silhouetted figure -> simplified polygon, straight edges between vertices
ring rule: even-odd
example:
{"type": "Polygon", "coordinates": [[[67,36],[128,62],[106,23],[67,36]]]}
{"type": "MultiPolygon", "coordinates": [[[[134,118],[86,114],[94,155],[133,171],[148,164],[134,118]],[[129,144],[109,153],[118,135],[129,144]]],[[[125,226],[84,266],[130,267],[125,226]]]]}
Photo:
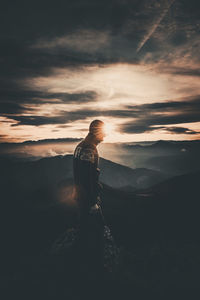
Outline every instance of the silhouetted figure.
{"type": "Polygon", "coordinates": [[[98,167],[99,165],[99,157],[97,149],[97,145],[102,142],[105,136],[104,123],[99,120],[94,120],[90,125],[88,134],[83,141],[78,144],[74,152],[73,160],[74,182],[75,184],[76,198],[79,208],[79,240],[81,244],[81,248],[91,265],[100,270],[103,266],[103,253],[104,245],[103,241],[104,233],[104,224],[105,226],[100,204],[101,201],[100,196],[100,191],[102,187],[99,181],[99,177],[100,171],[98,167]]]}
{"type": "Polygon", "coordinates": [[[99,177],[100,173],[99,166],[99,157],[97,149],[97,145],[105,138],[104,123],[99,120],[94,120],[89,127],[89,132],[85,138],[77,145],[74,152],[73,161],[75,196],[79,209],[79,217],[77,226],[70,228],[56,240],[51,249],[51,254],[65,255],[74,259],[79,269],[78,273],[82,280],[83,276],[81,277],[80,272],[84,271],[84,278],[88,274],[92,274],[92,279],[96,274],[97,278],[102,277],[103,273],[114,273],[118,264],[119,250],[115,243],[109,228],[105,223],[101,208],[101,201],[100,194],[102,186],[99,182],[99,177]]]}

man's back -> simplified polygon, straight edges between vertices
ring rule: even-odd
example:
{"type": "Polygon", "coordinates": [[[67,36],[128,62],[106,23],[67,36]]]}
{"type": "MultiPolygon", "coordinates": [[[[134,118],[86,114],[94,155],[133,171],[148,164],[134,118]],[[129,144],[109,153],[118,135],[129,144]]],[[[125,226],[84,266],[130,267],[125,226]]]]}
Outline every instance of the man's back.
{"type": "Polygon", "coordinates": [[[76,198],[81,210],[88,212],[91,207],[96,204],[99,192],[99,170],[98,168],[99,158],[97,149],[89,134],[85,139],[78,144],[74,152],[73,161],[74,180],[76,192],[76,198]]]}

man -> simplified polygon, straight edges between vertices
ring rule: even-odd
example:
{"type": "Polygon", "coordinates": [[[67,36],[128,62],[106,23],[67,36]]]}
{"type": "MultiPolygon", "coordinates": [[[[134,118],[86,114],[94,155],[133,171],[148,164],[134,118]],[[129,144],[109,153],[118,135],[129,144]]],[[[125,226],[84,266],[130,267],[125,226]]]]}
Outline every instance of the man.
{"type": "Polygon", "coordinates": [[[99,181],[99,177],[100,171],[98,167],[99,165],[99,157],[97,149],[97,145],[102,142],[105,136],[104,123],[98,119],[91,122],[89,128],[89,132],[83,141],[78,144],[74,152],[73,161],[74,180],[76,195],[77,204],[78,202],[80,219],[79,217],[80,232],[79,237],[82,249],[85,254],[87,253],[88,258],[93,266],[94,268],[103,267],[103,244],[104,222],[100,204],[100,191],[102,187],[99,181]]]}
{"type": "Polygon", "coordinates": [[[101,209],[101,205],[100,192],[102,188],[101,184],[99,182],[99,176],[100,172],[99,167],[99,158],[97,149],[97,145],[102,142],[105,136],[105,124],[99,120],[93,120],[89,127],[89,132],[85,138],[75,148],[73,160],[74,183],[76,194],[76,200],[79,207],[79,219],[78,226],[70,229],[55,242],[52,248],[52,253],[69,253],[65,251],[72,250],[72,262],[74,257],[76,258],[75,264],[78,268],[78,272],[75,272],[77,277],[79,275],[81,280],[87,279],[87,275],[92,275],[88,277],[95,280],[98,284],[98,280],[103,278],[106,272],[114,272],[118,263],[119,249],[115,243],[110,230],[108,226],[105,224],[101,209]],[[85,277],[81,275],[85,273],[85,277]]]}
{"type": "Polygon", "coordinates": [[[99,175],[100,171],[98,167],[99,163],[99,159],[98,152],[96,146],[101,142],[102,142],[105,136],[104,124],[101,120],[95,120],[90,123],[89,132],[85,139],[78,144],[74,152],[73,161],[74,180],[76,192],[76,199],[80,208],[80,215],[86,215],[92,210],[98,208],[99,194],[101,187],[99,180],[99,175]]]}

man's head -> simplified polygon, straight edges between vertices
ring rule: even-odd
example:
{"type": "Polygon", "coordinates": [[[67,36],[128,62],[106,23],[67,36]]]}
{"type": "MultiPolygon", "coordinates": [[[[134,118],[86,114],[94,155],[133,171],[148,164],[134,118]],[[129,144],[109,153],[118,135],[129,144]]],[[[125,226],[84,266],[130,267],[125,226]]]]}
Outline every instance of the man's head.
{"type": "Polygon", "coordinates": [[[99,143],[103,141],[104,137],[106,136],[105,131],[104,125],[106,124],[100,120],[93,120],[90,124],[89,129],[89,133],[92,134],[99,143]]]}

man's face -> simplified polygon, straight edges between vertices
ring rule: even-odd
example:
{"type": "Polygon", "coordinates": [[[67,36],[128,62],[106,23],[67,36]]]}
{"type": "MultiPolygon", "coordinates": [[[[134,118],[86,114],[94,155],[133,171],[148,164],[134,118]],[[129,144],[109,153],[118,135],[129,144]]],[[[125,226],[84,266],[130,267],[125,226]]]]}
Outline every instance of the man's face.
{"type": "Polygon", "coordinates": [[[97,136],[97,140],[100,142],[102,142],[104,139],[106,135],[104,126],[103,125],[99,131],[98,135],[97,136]]]}

